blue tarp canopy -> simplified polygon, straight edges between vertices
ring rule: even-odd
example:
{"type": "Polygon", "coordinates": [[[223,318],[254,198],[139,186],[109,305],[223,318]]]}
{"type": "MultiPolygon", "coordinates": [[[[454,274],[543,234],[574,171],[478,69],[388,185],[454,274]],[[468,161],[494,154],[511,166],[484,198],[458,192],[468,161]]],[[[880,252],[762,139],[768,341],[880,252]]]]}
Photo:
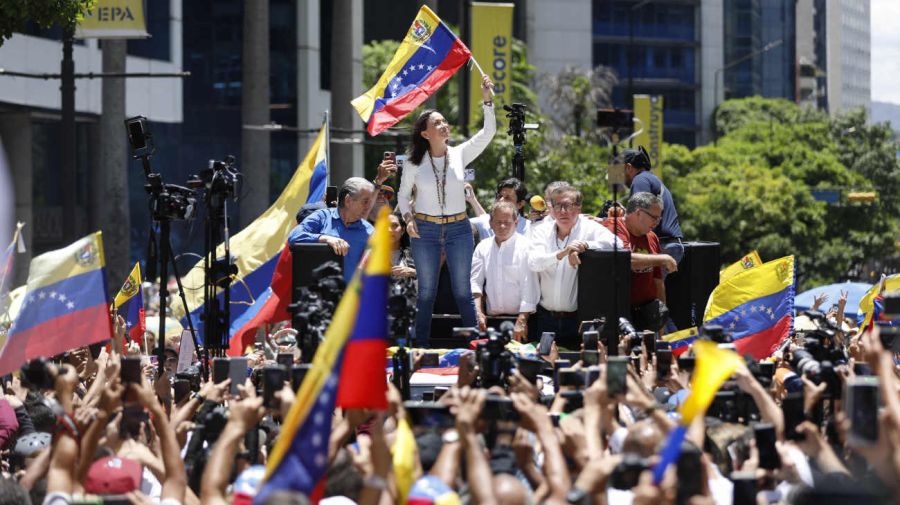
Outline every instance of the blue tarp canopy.
{"type": "Polygon", "coordinates": [[[814,288],[799,294],[795,298],[795,308],[798,313],[805,310],[809,310],[813,303],[814,297],[823,293],[828,294],[828,299],[818,309],[825,313],[834,304],[836,304],[840,297],[841,291],[848,291],[848,297],[845,309],[845,315],[853,317],[856,315],[860,300],[872,286],[870,283],[848,282],[825,285],[814,288]]]}

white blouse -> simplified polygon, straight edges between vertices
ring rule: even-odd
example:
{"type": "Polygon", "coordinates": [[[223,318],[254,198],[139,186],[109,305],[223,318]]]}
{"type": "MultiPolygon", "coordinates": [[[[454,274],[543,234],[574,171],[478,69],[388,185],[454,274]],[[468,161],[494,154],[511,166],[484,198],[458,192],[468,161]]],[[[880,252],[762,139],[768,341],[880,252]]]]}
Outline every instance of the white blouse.
{"type": "Polygon", "coordinates": [[[467,165],[480,155],[489,144],[496,131],[496,123],[493,105],[483,105],[484,115],[484,125],[482,129],[465,142],[457,146],[448,147],[446,156],[432,158],[428,151],[423,157],[420,165],[416,165],[408,160],[404,163],[400,187],[398,194],[398,205],[402,215],[409,213],[421,213],[433,216],[452,215],[466,211],[464,188],[464,171],[467,165]],[[437,189],[438,178],[443,178],[444,170],[448,169],[445,186],[445,205],[443,211],[439,205],[437,189]]]}

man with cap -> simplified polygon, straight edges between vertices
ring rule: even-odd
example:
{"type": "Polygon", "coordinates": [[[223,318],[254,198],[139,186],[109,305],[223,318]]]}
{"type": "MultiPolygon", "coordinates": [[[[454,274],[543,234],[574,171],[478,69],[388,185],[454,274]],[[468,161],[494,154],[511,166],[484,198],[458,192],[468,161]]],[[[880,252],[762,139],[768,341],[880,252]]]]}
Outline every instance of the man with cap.
{"type": "MultiPolygon", "coordinates": [[[[649,155],[642,145],[636,149],[632,148],[626,149],[622,152],[622,157],[625,167],[625,177],[626,183],[630,188],[630,195],[645,192],[658,196],[662,199],[663,205],[661,218],[653,230],[659,239],[662,252],[674,258],[679,264],[684,255],[684,248],[682,242],[683,236],[680,226],[678,216],[671,193],[658,177],[651,172],[651,163],[649,155]]],[[[669,272],[664,270],[663,277],[669,272]]]]}

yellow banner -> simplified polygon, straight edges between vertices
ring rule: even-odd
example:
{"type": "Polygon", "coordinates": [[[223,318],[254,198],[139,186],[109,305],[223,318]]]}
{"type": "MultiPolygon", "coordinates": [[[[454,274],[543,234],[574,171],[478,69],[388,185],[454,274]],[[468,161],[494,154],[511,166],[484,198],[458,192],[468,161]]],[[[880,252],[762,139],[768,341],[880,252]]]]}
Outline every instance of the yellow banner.
{"type": "MultiPolygon", "coordinates": [[[[472,55],[490,77],[494,84],[494,98],[495,110],[499,110],[502,105],[511,103],[511,60],[513,3],[485,3],[473,2],[471,9],[471,42],[470,47],[472,55]]],[[[482,95],[480,88],[482,78],[479,72],[473,68],[470,72],[469,116],[471,124],[480,124],[482,95]]]]}
{"type": "Polygon", "coordinates": [[[663,97],[659,95],[633,95],[635,117],[639,119],[644,131],[634,139],[634,146],[642,145],[649,153],[652,165],[652,172],[662,180],[661,168],[663,133],[663,97]]]}
{"type": "Polygon", "coordinates": [[[143,6],[143,0],[96,0],[94,7],[86,13],[83,20],[76,26],[75,38],[108,38],[112,39],[143,38],[149,37],[146,28],[143,6]]]}

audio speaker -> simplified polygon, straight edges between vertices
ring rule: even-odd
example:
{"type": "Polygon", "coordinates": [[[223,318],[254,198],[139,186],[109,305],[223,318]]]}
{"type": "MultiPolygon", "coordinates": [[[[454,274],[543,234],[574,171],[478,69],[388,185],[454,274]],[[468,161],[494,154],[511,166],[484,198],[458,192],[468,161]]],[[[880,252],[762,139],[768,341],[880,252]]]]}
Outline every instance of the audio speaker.
{"type": "Polygon", "coordinates": [[[314,283],[313,271],[324,263],[331,261],[336,261],[343,269],[344,265],[344,257],[336,255],[332,249],[328,244],[320,243],[303,243],[290,246],[292,257],[292,302],[298,302],[300,290],[297,288],[309,287],[314,283]]]}
{"type": "Polygon", "coordinates": [[[630,250],[608,251],[588,250],[580,255],[581,263],[578,273],[578,315],[580,322],[603,317],[607,322],[603,328],[603,337],[607,344],[607,350],[611,356],[617,354],[617,333],[618,321],[620,317],[630,318],[630,271],[631,254],[630,250]]]}
{"type": "Polygon", "coordinates": [[[667,303],[672,321],[678,329],[685,329],[694,326],[700,326],[709,296],[719,283],[720,259],[720,244],[715,242],[684,242],[684,256],[678,267],[678,271],[667,276],[665,281],[666,289],[667,303]]]}

